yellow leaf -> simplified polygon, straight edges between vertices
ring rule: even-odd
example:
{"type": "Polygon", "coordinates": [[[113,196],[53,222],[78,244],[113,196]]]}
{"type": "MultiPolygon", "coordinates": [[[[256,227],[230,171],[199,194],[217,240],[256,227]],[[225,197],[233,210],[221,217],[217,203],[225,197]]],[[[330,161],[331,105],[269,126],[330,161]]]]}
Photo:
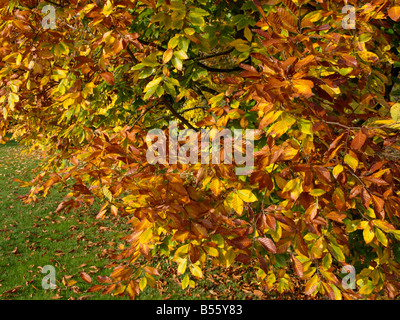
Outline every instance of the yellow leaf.
{"type": "Polygon", "coordinates": [[[358,160],[351,156],[352,155],[346,154],[344,158],[344,162],[350,166],[350,168],[351,168],[355,171],[357,168],[359,163],[358,160]]]}
{"type": "Polygon", "coordinates": [[[183,291],[185,289],[189,286],[190,281],[189,274],[188,275],[187,273],[183,279],[182,283],[182,287],[183,291]]]}
{"type": "Polygon", "coordinates": [[[181,260],[179,264],[177,270],[179,275],[180,274],[184,274],[186,270],[187,266],[187,259],[181,259],[181,260]]]}
{"type": "Polygon", "coordinates": [[[314,84],[313,82],[309,80],[305,80],[301,79],[302,80],[293,80],[293,86],[296,92],[303,96],[307,98],[311,97],[313,95],[312,90],[313,86],[314,88],[314,84]]]}
{"type": "Polygon", "coordinates": [[[237,191],[238,196],[245,202],[256,202],[258,200],[256,196],[249,190],[242,189],[237,191]]]}
{"type": "Polygon", "coordinates": [[[340,173],[343,172],[343,168],[344,169],[342,165],[339,164],[335,166],[332,172],[334,177],[337,178],[340,173]]]}
{"type": "Polygon", "coordinates": [[[370,243],[374,238],[375,234],[373,230],[370,227],[368,223],[367,223],[363,231],[363,236],[366,244],[370,243]]]}
{"type": "Polygon", "coordinates": [[[112,13],[113,9],[112,2],[109,0],[107,0],[106,4],[105,5],[102,10],[102,12],[106,17],[110,15],[112,13]]]}
{"type": "Polygon", "coordinates": [[[159,77],[154,79],[148,83],[144,89],[144,92],[146,92],[153,88],[157,88],[155,87],[161,82],[162,78],[161,76],[159,77]]]}
{"type": "Polygon", "coordinates": [[[112,194],[107,187],[108,186],[103,186],[102,189],[102,191],[104,195],[108,201],[112,202],[113,196],[112,194]]]}
{"type": "Polygon", "coordinates": [[[392,119],[396,122],[400,122],[400,103],[397,103],[395,104],[391,107],[391,111],[390,109],[392,119]]]}
{"type": "Polygon", "coordinates": [[[147,285],[147,279],[146,277],[142,277],[139,283],[139,287],[141,291],[143,291],[147,285]]]}
{"type": "Polygon", "coordinates": [[[232,197],[232,208],[240,215],[242,214],[243,210],[243,208],[244,204],[242,199],[235,193],[234,193],[232,197]]]}
{"type": "Polygon", "coordinates": [[[220,178],[214,177],[211,182],[210,187],[211,191],[217,196],[221,193],[221,183],[219,179],[220,178]]]}
{"type": "Polygon", "coordinates": [[[318,282],[319,282],[319,278],[317,274],[316,274],[309,280],[308,281],[305,286],[305,294],[308,295],[312,295],[314,293],[317,288],[318,282]]]}
{"type": "Polygon", "coordinates": [[[357,52],[361,59],[367,62],[371,62],[375,63],[379,61],[379,57],[374,53],[367,51],[359,51],[357,52]]]}
{"type": "Polygon", "coordinates": [[[199,266],[192,264],[190,265],[189,266],[190,271],[194,277],[201,278],[203,277],[203,275],[202,271],[199,266]]]}

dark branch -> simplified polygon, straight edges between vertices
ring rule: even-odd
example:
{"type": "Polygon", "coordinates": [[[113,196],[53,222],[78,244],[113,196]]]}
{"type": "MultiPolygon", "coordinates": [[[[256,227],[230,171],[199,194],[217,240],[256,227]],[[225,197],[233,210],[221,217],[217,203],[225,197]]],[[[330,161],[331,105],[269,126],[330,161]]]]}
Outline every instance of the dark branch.
{"type": "Polygon", "coordinates": [[[226,55],[230,53],[235,49],[233,48],[230,49],[226,51],[214,54],[207,55],[202,57],[198,57],[190,59],[191,60],[197,61],[204,60],[212,58],[223,55],[226,55]]]}
{"type": "Polygon", "coordinates": [[[207,109],[210,107],[206,106],[195,106],[197,107],[193,107],[185,109],[180,111],[179,114],[182,114],[189,111],[197,109],[207,109]]]}
{"type": "Polygon", "coordinates": [[[136,64],[140,62],[137,60],[129,46],[129,44],[128,44],[126,49],[133,62],[136,64]]]}
{"type": "Polygon", "coordinates": [[[238,71],[242,70],[243,69],[238,66],[233,68],[218,68],[210,67],[202,63],[198,62],[197,64],[201,67],[207,70],[208,71],[213,72],[217,72],[226,73],[238,71]]]}
{"type": "Polygon", "coordinates": [[[197,131],[195,127],[192,125],[182,116],[175,110],[172,104],[167,97],[164,97],[163,100],[164,104],[166,105],[167,109],[171,111],[171,112],[175,118],[180,120],[181,122],[189,128],[194,130],[197,131]]]}
{"type": "MultiPolygon", "coordinates": [[[[197,62],[198,65],[203,68],[211,72],[217,72],[226,73],[238,71],[244,70],[239,66],[238,66],[231,68],[218,68],[210,67],[200,62],[197,62]]],[[[250,58],[247,58],[246,60],[241,63],[250,63],[250,58]]]]}

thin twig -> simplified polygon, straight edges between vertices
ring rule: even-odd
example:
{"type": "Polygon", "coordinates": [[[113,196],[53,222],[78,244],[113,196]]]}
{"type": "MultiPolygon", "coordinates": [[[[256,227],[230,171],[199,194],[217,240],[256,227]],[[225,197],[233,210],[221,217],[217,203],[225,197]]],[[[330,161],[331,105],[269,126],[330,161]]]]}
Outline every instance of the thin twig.
{"type": "Polygon", "coordinates": [[[157,105],[155,105],[155,104],[151,106],[146,109],[134,122],[132,126],[133,128],[141,118],[148,112],[157,105]]]}

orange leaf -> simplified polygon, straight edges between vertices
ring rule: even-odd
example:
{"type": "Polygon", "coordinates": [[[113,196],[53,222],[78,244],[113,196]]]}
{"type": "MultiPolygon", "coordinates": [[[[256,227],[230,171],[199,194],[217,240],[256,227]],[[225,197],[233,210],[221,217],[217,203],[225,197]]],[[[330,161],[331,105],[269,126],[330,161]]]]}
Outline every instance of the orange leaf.
{"type": "Polygon", "coordinates": [[[105,287],[102,285],[95,285],[91,287],[86,291],[89,292],[95,292],[99,291],[105,287]]]}
{"type": "Polygon", "coordinates": [[[393,7],[388,10],[388,14],[391,19],[395,21],[398,21],[400,17],[400,6],[395,6],[393,7]]]}
{"type": "Polygon", "coordinates": [[[353,149],[357,150],[361,150],[361,149],[365,142],[367,137],[364,133],[360,130],[354,138],[350,146],[353,149]]]}
{"type": "Polygon", "coordinates": [[[115,80],[114,75],[110,72],[103,72],[105,73],[101,73],[100,75],[104,80],[105,81],[110,84],[113,85],[115,84],[115,80]]]}
{"type": "Polygon", "coordinates": [[[97,280],[101,283],[111,283],[112,281],[109,277],[105,276],[97,276],[97,280]]]}
{"type": "Polygon", "coordinates": [[[165,64],[169,62],[173,55],[173,49],[171,48],[169,48],[164,52],[163,57],[163,64],[165,64]]]}
{"type": "Polygon", "coordinates": [[[81,272],[80,275],[81,279],[88,283],[92,283],[92,279],[91,278],[86,272],[81,272]]]}

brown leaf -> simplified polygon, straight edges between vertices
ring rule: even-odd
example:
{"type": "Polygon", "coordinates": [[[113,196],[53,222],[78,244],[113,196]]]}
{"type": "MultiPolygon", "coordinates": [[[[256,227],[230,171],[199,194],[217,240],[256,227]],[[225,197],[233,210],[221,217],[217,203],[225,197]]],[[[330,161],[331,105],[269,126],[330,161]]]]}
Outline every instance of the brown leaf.
{"type": "Polygon", "coordinates": [[[362,203],[366,209],[368,209],[371,199],[371,197],[368,191],[364,188],[363,188],[361,193],[361,197],[362,203]]]}
{"type": "Polygon", "coordinates": [[[303,277],[303,266],[301,262],[293,255],[291,255],[291,257],[293,268],[294,273],[301,278],[303,277]]]}
{"type": "Polygon", "coordinates": [[[318,212],[318,207],[317,203],[312,203],[307,209],[305,213],[305,220],[309,222],[315,218],[318,212]]]}
{"type": "Polygon", "coordinates": [[[276,231],[276,221],[275,217],[274,217],[271,215],[267,214],[266,216],[265,214],[265,219],[266,223],[268,226],[269,227],[274,231],[276,231]]]}
{"type": "Polygon", "coordinates": [[[349,146],[353,149],[357,150],[361,150],[361,149],[365,142],[367,138],[367,136],[360,130],[356,135],[352,141],[351,145],[349,146]]]}
{"type": "Polygon", "coordinates": [[[268,251],[274,254],[276,253],[276,247],[274,242],[270,239],[266,237],[262,238],[258,238],[257,241],[268,251]]]}
{"type": "Polygon", "coordinates": [[[14,293],[18,291],[19,289],[23,287],[24,286],[18,285],[20,286],[17,286],[9,290],[4,292],[4,294],[14,293]]]}
{"type": "Polygon", "coordinates": [[[324,182],[328,184],[331,183],[331,179],[330,172],[324,167],[320,166],[315,168],[317,174],[321,181],[322,182],[324,182]]]}
{"type": "Polygon", "coordinates": [[[230,241],[232,245],[242,250],[247,248],[251,246],[252,242],[248,237],[244,236],[240,237],[237,237],[233,239],[230,241]]]}
{"type": "Polygon", "coordinates": [[[296,241],[297,247],[301,254],[305,255],[305,256],[309,257],[308,248],[308,247],[303,237],[300,232],[298,232],[296,237],[296,241]]]}
{"type": "Polygon", "coordinates": [[[349,198],[352,199],[354,198],[361,193],[363,188],[362,187],[361,185],[356,185],[355,188],[354,186],[350,192],[349,198]]]}
{"type": "Polygon", "coordinates": [[[262,298],[264,295],[265,294],[261,291],[259,290],[255,290],[254,289],[253,294],[259,297],[260,298],[262,298]]]}
{"type": "Polygon", "coordinates": [[[384,212],[383,210],[385,202],[383,199],[374,195],[372,195],[372,199],[375,210],[375,211],[379,216],[379,218],[383,220],[384,216],[384,212]]]}

